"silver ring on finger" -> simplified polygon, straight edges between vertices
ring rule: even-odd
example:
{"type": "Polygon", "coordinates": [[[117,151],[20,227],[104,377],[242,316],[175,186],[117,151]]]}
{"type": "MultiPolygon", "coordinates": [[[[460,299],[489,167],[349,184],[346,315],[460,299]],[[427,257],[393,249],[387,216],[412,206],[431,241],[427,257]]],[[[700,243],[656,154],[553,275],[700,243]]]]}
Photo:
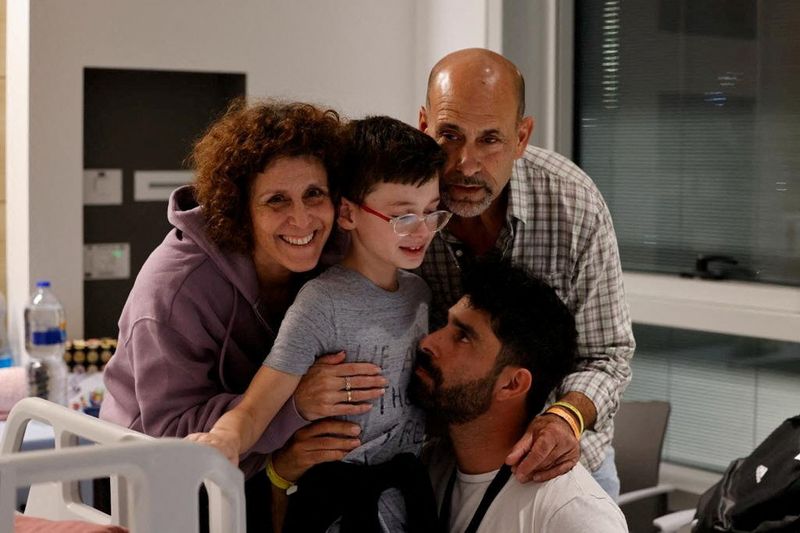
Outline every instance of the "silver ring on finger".
{"type": "Polygon", "coordinates": [[[348,389],[346,392],[346,399],[347,403],[352,403],[352,394],[351,390],[348,389]]]}
{"type": "Polygon", "coordinates": [[[344,377],[345,381],[345,390],[349,392],[351,389],[351,384],[349,375],[344,377]]]}

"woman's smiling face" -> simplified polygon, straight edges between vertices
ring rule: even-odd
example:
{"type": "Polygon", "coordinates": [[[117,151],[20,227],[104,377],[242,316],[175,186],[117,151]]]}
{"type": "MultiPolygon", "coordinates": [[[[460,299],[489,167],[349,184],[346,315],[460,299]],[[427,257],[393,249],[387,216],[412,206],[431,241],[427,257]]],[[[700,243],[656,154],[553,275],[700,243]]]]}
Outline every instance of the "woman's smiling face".
{"type": "Polygon", "coordinates": [[[260,279],[280,277],[290,272],[304,272],[312,269],[317,265],[324,245],[330,234],[334,219],[334,207],[329,193],[327,173],[320,161],[310,156],[280,158],[273,161],[252,180],[249,205],[253,235],[253,257],[260,279]]]}

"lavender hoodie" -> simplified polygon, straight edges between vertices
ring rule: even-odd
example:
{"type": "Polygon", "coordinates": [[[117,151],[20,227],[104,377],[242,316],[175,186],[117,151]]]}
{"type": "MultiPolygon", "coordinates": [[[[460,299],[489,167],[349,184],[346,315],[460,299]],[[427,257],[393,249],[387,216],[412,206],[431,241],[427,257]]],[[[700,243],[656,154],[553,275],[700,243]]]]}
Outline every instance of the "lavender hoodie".
{"type": "MultiPolygon", "coordinates": [[[[193,195],[193,188],[187,185],[173,192],[169,200],[168,220],[174,227],[143,265],[120,317],[118,347],[104,372],[106,391],[100,415],[104,419],[153,436],[182,437],[193,432],[208,431],[219,417],[236,404],[273,344],[274,334],[264,319],[266,307],[259,299],[259,287],[251,257],[237,253],[222,253],[206,235],[204,228],[205,220],[193,195]]],[[[251,475],[263,466],[264,454],[282,446],[295,431],[307,423],[297,412],[290,399],[258,442],[241,459],[240,466],[246,475],[251,475]]]]}

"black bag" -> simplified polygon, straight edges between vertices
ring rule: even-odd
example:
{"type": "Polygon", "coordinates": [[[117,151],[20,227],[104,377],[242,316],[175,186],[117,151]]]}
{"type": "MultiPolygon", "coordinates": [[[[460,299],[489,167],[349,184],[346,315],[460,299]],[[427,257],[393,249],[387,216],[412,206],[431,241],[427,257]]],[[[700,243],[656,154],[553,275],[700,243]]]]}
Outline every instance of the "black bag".
{"type": "Polygon", "coordinates": [[[800,532],[800,415],[786,420],[747,457],[735,460],[729,466],[720,481],[701,496],[696,515],[697,523],[692,533],[728,532],[733,533],[800,532]]]}

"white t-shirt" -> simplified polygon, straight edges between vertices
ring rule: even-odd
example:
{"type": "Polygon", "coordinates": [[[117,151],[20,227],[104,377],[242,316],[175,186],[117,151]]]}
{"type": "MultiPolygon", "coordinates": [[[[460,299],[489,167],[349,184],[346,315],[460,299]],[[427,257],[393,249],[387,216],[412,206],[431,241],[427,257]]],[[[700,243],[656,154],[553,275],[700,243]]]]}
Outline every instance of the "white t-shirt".
{"type": "MultiPolygon", "coordinates": [[[[478,533],[587,533],[624,533],[628,531],[626,520],[619,508],[596,482],[582,465],[578,465],[569,472],[547,482],[521,484],[512,476],[489,507],[478,529],[478,533]]],[[[485,492],[497,471],[483,474],[469,475],[458,472],[453,492],[449,533],[463,533],[470,522],[485,492]]],[[[454,461],[434,461],[430,466],[432,479],[437,498],[437,505],[441,506],[449,479],[454,467],[454,461]]]]}

